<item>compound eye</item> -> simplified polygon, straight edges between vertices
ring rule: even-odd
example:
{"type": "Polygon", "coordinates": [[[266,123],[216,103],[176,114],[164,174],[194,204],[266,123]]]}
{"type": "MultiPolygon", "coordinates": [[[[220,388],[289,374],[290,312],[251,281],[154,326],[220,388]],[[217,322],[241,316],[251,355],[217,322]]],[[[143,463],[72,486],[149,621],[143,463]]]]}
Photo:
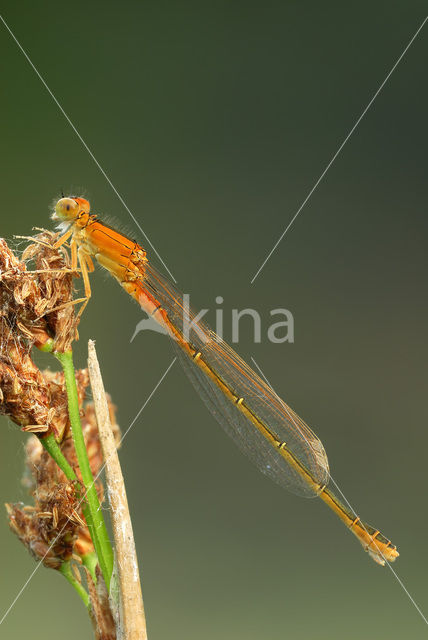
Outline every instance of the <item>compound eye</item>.
{"type": "Polygon", "coordinates": [[[61,198],[57,203],[55,207],[55,211],[56,217],[62,220],[70,220],[76,218],[79,212],[79,205],[77,201],[72,198],[61,198]]]}

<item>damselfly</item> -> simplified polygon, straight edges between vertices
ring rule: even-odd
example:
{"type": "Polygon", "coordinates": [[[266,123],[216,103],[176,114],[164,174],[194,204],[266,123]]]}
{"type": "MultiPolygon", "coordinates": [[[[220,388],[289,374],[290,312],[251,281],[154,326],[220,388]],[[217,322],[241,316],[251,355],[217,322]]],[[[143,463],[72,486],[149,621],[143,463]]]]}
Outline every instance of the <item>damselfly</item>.
{"type": "Polygon", "coordinates": [[[322,442],[297,414],[220,338],[203,323],[197,320],[195,315],[184,303],[182,294],[152,266],[141,246],[99,220],[90,210],[89,201],[79,197],[63,197],[57,202],[53,218],[60,221],[65,228],[62,236],[55,243],[56,248],[70,240],[73,270],[80,264],[85,291],[81,313],[91,294],[89,274],[94,268],[92,258],[111,273],[147,314],[155,319],[171,337],[177,356],[194,386],[212,413],[227,433],[262,472],[280,485],[298,494],[309,497],[319,496],[357,537],[367,552],[379,564],[394,560],[399,555],[395,546],[376,529],[365,523],[339,500],[327,486],[329,479],[329,465],[322,442]]]}

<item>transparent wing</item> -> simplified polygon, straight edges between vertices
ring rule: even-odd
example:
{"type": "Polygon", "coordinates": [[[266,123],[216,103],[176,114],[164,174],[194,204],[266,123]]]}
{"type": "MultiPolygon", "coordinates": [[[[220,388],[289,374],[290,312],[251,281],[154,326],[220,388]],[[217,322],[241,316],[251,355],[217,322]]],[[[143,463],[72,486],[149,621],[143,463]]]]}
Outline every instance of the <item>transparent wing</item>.
{"type": "Polygon", "coordinates": [[[316,495],[314,491],[294,469],[287,463],[278,450],[224,393],[215,381],[216,377],[236,396],[240,398],[261,423],[266,426],[279,442],[286,442],[289,449],[308,470],[317,484],[324,485],[328,483],[329,469],[327,457],[321,441],[313,432],[229,346],[203,323],[195,321],[195,313],[184,304],[182,294],[152,267],[148,265],[143,283],[165,311],[169,321],[183,340],[173,340],[175,351],[190,380],[210,411],[226,432],[261,471],[277,483],[297,494],[312,497],[316,495]],[[210,378],[182,346],[188,343],[201,354],[200,358],[206,363],[214,374],[214,378],[210,378]]]}

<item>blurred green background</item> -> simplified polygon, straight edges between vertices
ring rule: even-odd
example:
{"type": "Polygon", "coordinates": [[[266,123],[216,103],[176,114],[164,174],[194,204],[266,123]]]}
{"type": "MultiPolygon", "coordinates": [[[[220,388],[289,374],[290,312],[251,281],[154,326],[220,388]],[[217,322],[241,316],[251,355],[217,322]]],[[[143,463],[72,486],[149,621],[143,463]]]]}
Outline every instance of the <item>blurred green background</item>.
{"type": "MultiPolygon", "coordinates": [[[[428,26],[422,31],[325,178],[253,285],[249,281],[424,18],[426,3],[170,2],[2,2],[3,16],[106,171],[196,308],[210,307],[209,321],[214,324],[215,296],[224,297],[225,337],[230,337],[230,309],[259,309],[267,329],[270,308],[287,307],[295,318],[295,344],[252,344],[250,322],[236,350],[247,360],[254,357],[278,392],[315,430],[326,446],[333,476],[355,509],[398,545],[401,555],[394,568],[423,611],[428,612],[426,451],[428,443],[426,367],[427,295],[427,87],[428,26]]],[[[279,489],[249,464],[210,416],[176,363],[127,436],[121,451],[142,574],[150,640],[173,638],[177,640],[336,639],[426,637],[427,627],[388,568],[377,567],[321,501],[300,499],[279,489]]],[[[51,203],[62,191],[87,195],[94,209],[143,242],[142,236],[4,27],[0,25],[2,185],[1,235],[27,234],[33,225],[48,226],[51,203]]],[[[125,431],[171,361],[173,352],[164,336],[143,331],[131,346],[130,338],[142,314],[113,281],[98,270],[93,279],[93,297],[81,324],[75,364],[84,366],[87,339],[95,337],[106,385],[118,407],[118,421],[125,431]]],[[[35,573],[0,628],[1,638],[91,638],[91,628],[79,600],[60,576],[43,568],[35,573]]],[[[0,617],[5,613],[36,565],[2,520],[0,528],[0,617]]],[[[25,439],[16,426],[1,419],[0,502],[26,499],[20,484],[25,439]]]]}

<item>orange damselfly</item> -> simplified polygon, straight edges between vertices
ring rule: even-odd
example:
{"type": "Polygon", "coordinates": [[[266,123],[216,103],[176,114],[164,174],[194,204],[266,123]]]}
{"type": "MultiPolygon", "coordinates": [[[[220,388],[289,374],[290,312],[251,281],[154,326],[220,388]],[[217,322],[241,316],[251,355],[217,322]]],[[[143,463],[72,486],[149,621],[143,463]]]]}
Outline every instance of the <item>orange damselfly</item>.
{"type": "Polygon", "coordinates": [[[329,465],[322,442],[297,414],[220,338],[203,323],[196,320],[195,314],[183,304],[183,295],[152,266],[141,246],[99,220],[90,210],[89,201],[79,197],[63,197],[57,202],[53,218],[60,221],[67,229],[54,245],[58,247],[70,239],[73,269],[80,265],[85,289],[84,307],[91,293],[88,271],[94,271],[93,258],[113,275],[121,285],[141,306],[146,313],[157,321],[172,338],[178,358],[196,389],[212,413],[227,433],[262,472],[280,485],[300,495],[321,498],[356,536],[367,552],[379,564],[394,560],[399,555],[395,546],[376,529],[365,523],[339,500],[327,486],[329,479],[329,465]]]}

